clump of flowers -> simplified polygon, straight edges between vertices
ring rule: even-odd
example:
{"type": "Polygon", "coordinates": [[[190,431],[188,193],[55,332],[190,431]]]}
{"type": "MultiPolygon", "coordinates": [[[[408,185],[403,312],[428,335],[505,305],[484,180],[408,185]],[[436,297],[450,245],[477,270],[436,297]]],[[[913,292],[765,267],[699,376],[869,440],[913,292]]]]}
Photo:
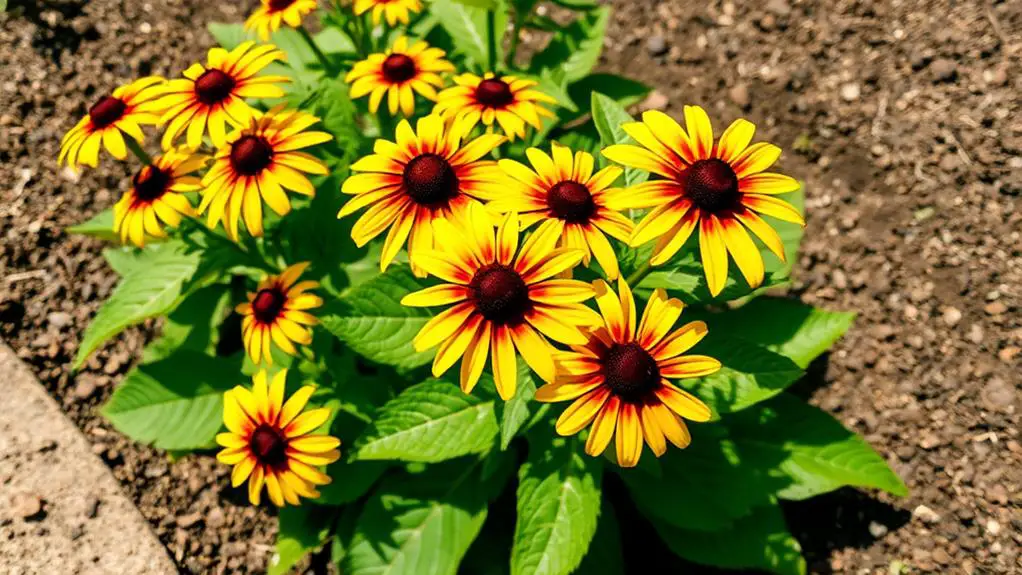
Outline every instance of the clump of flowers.
{"type": "MultiPolygon", "coordinates": [[[[784,391],[850,326],[853,316],[763,296],[763,289],[787,283],[804,224],[799,182],[777,170],[781,147],[754,141],[754,123],[738,118],[716,139],[705,110],[679,101],[634,120],[626,108],[650,91],[638,82],[594,72],[610,8],[572,1],[573,21],[559,29],[535,12],[535,2],[472,2],[402,0],[263,0],[243,25],[210,27],[220,44],[188,69],[129,82],[95,101],[62,140],[58,164],[96,166],[102,150],[131,164],[122,197],[113,207],[71,230],[121,242],[104,252],[121,281],[83,336],[74,369],[125,327],[158,317],[163,330],[103,409],[115,428],[139,441],[180,454],[221,446],[216,459],[232,468],[224,489],[247,487],[248,501],[282,507],[314,502],[308,513],[284,514],[278,572],[294,567],[301,550],[334,549],[339,572],[479,572],[550,573],[586,572],[607,553],[619,553],[612,506],[641,512],[669,550],[692,561],[720,567],[805,572],[797,541],[786,531],[778,500],[802,499],[847,485],[904,494],[905,486],[869,446],[828,415],[784,391]],[[474,539],[512,532],[498,522],[515,515],[510,557],[467,552],[474,539]],[[550,42],[522,64],[517,52],[525,28],[551,28],[550,42]],[[599,522],[605,533],[597,559],[589,551],[599,522]],[[621,489],[602,490],[606,474],[615,474],[621,489]]],[[[503,537],[473,549],[503,549],[503,537]]]]}

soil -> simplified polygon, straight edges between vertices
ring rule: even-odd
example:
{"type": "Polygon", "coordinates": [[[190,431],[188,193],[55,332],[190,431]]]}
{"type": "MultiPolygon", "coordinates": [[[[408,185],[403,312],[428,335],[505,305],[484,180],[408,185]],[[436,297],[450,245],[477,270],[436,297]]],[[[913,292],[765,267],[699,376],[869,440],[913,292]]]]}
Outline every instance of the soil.
{"type": "MultiPolygon", "coordinates": [[[[746,116],[760,128],[756,137],[784,147],[781,167],[806,182],[808,227],[791,294],[810,304],[859,312],[856,325],[827,358],[816,363],[798,391],[865,436],[905,479],[912,493],[903,500],[848,490],[787,507],[788,517],[814,572],[1022,572],[1022,447],[1019,431],[1022,348],[1022,124],[1018,94],[1022,88],[1022,5],[1016,2],[863,0],[767,0],[763,2],[617,2],[600,68],[637,77],[658,89],[645,104],[679,117],[685,103],[707,107],[719,130],[732,118],[746,116]]],[[[0,15],[0,156],[0,336],[27,362],[109,465],[184,572],[262,572],[271,553],[275,528],[269,511],[248,506],[227,488],[226,469],[202,454],[170,464],[166,454],[132,443],[113,431],[95,411],[136,359],[153,326],[130,330],[96,354],[76,377],[67,369],[84,326],[116,282],[100,255],[102,243],[65,234],[63,229],[114,203],[125,185],[127,170],[111,160],[78,176],[55,165],[60,138],[97,95],[139,75],[173,75],[201,56],[212,41],[203,28],[207,21],[240,21],[251,2],[223,3],[182,0],[154,3],[109,0],[13,1],[26,8],[23,16],[0,15]]]]}

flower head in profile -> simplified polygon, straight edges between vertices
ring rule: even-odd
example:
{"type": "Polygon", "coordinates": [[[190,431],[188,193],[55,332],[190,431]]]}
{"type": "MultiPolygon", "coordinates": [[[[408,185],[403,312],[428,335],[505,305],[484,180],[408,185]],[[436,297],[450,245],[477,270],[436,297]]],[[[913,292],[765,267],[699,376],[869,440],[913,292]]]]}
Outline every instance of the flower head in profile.
{"type": "Polygon", "coordinates": [[[541,116],[554,117],[553,113],[540,104],[557,104],[555,99],[536,89],[537,81],[509,76],[496,77],[493,73],[486,73],[483,78],[470,73],[465,73],[453,78],[457,85],[440,92],[434,112],[446,118],[466,122],[469,130],[480,122],[489,128],[495,121],[510,139],[525,137],[527,124],[538,130],[542,128],[541,116]]]}
{"type": "Polygon", "coordinates": [[[407,117],[414,115],[415,93],[435,102],[437,95],[436,88],[444,86],[440,74],[453,71],[455,67],[444,58],[445,51],[431,47],[424,41],[411,42],[401,35],[385,53],[372,54],[366,60],[356,63],[345,79],[351,86],[350,97],[356,99],[369,95],[369,111],[375,114],[386,95],[389,113],[394,116],[399,110],[407,117]]]}
{"type": "Polygon", "coordinates": [[[596,301],[603,318],[603,325],[590,332],[587,344],[572,346],[573,351],[557,354],[557,380],[538,389],[535,398],[542,402],[574,401],[556,421],[556,431],[562,435],[574,435],[592,423],[585,449],[592,457],[601,454],[616,435],[617,462],[627,468],[637,464],[645,441],[659,458],[666,450],[666,440],[683,449],[692,439],[682,418],[699,422],[708,421],[712,413],[698,398],[670,383],[668,379],[693,378],[712,374],[721,368],[718,360],[705,356],[683,354],[702,339],[707,332],[705,323],[697,320],[671,332],[682,311],[683,304],[659,289],[653,293],[638,324],[634,300],[628,285],[621,278],[618,295],[602,280],[595,281],[596,301]]]}
{"type": "Polygon", "coordinates": [[[218,434],[215,441],[224,448],[216,455],[219,462],[233,466],[231,478],[232,486],[237,487],[248,480],[249,501],[254,505],[259,505],[264,485],[272,503],[278,506],[300,505],[300,498],[318,498],[317,486],[330,483],[331,478],[317,469],[339,459],[339,440],[329,435],[312,433],[331,417],[329,408],[305,409],[316,387],[304,386],[284,402],[287,369],[276,372],[269,384],[266,371],[262,370],[254,376],[252,390],[237,386],[224,394],[223,420],[228,432],[218,434]]]}
{"type": "Polygon", "coordinates": [[[409,294],[402,299],[402,304],[415,307],[451,306],[430,320],[420,331],[412,343],[419,352],[439,345],[432,368],[433,375],[440,376],[461,358],[460,387],[468,394],[477,383],[489,354],[498,394],[505,400],[515,396],[517,378],[515,349],[543,380],[552,381],[555,369],[552,357],[554,350],[546,338],[567,344],[583,344],[587,339],[580,328],[599,322],[599,316],[581,303],[593,296],[593,288],[585,282],[555,277],[579,264],[584,254],[580,250],[556,247],[558,236],[552,228],[532,234],[519,249],[519,223],[516,214],[508,214],[495,232],[482,206],[474,203],[465,219],[452,223],[442,220],[436,222],[436,238],[443,251],[425,251],[419,254],[419,263],[428,273],[448,282],[409,294]]]}
{"type": "Polygon", "coordinates": [[[373,26],[379,25],[382,17],[386,18],[387,24],[392,27],[396,26],[399,22],[406,25],[410,22],[409,13],[421,13],[423,6],[420,0],[354,0],[353,9],[356,16],[360,16],[366,12],[371,10],[373,26]]]}
{"type": "Polygon", "coordinates": [[[186,150],[168,152],[154,159],[151,165],[144,166],[132,177],[131,186],[114,206],[114,231],[119,234],[122,242],[130,241],[138,247],[143,247],[146,235],[161,238],[166,236],[160,222],[175,228],[180,224],[181,216],[195,216],[195,211],[186,193],[201,190],[201,181],[194,173],[205,166],[209,157],[193,154],[186,150]]]}
{"type": "Polygon", "coordinates": [[[622,172],[620,168],[608,167],[594,173],[594,157],[583,151],[572,152],[568,147],[552,142],[552,157],[537,148],[530,148],[526,152],[532,168],[510,159],[501,159],[498,164],[509,177],[509,189],[488,205],[498,212],[518,212],[523,228],[542,220],[540,230],[552,226],[560,238],[560,245],[582,249],[585,254],[584,264],[588,265],[593,254],[609,279],[616,279],[619,273],[617,257],[606,235],[624,242],[628,241],[633,225],[632,221],[620,213],[608,207],[608,202],[628,191],[609,188],[622,172]]]}
{"type": "Polygon", "coordinates": [[[436,242],[432,224],[436,219],[462,219],[470,205],[479,204],[478,200],[499,193],[504,187],[503,177],[495,161],[482,159],[505,140],[502,136],[489,134],[464,142],[465,125],[459,123],[446,127],[438,116],[433,115],[418,120],[416,132],[405,119],[396,128],[396,142],[377,140],[374,147],[375,153],[360,160],[351,166],[352,172],[362,172],[351,176],[342,184],[342,192],[354,196],[340,211],[337,217],[344,217],[364,208],[369,207],[353,226],[352,237],[360,248],[389,227],[380,262],[381,270],[386,269],[407,241],[409,257],[413,270],[420,275],[424,273],[418,265],[418,253],[433,249],[436,242]]]}
{"type": "Polygon", "coordinates": [[[81,164],[96,167],[101,144],[114,158],[123,160],[128,152],[124,134],[141,144],[145,139],[141,126],[159,124],[162,109],[155,99],[160,95],[164,78],[149,76],[117,88],[112,93],[103,96],[93,103],[88,112],[62,139],[57,164],[66,164],[73,168],[81,164]]]}
{"type": "Polygon", "coordinates": [[[803,217],[794,206],[775,196],[800,189],[797,181],[785,175],[765,172],[780,156],[781,148],[769,143],[750,144],[756,127],[744,119],[735,120],[715,144],[709,117],[699,106],[685,106],[686,131],[668,115],[655,111],[644,112],[642,122],[626,123],[622,127],[639,145],[613,145],[603,150],[604,156],[620,164],[648,171],[661,177],[635,186],[614,206],[620,208],[653,208],[634,229],[630,244],[635,247],[658,238],[651,261],[652,265],[662,265],[679,251],[693,232],[698,229],[699,248],[710,293],[715,296],[723,290],[728,274],[728,253],[733,258],[750,287],[757,288],[764,280],[764,264],[758,248],[746,230],[751,230],[782,262],[785,258],[782,239],[760,215],[804,225],[803,217]]]}
{"type": "Polygon", "coordinates": [[[307,311],[323,305],[322,298],[308,292],[319,287],[318,283],[310,280],[298,282],[299,277],[308,267],[308,262],[291,265],[278,275],[270,275],[259,282],[256,292],[247,294],[248,302],[239,304],[235,310],[243,316],[242,325],[242,337],[244,346],[251,360],[257,364],[262,360],[272,365],[271,342],[287,354],[293,355],[297,352],[294,344],[307,345],[313,340],[309,326],[317,325],[318,320],[307,311]]]}
{"type": "Polygon", "coordinates": [[[263,201],[280,216],[287,214],[292,206],[284,189],[308,196],[315,195],[315,188],[304,174],[326,175],[328,171],[325,165],[313,156],[300,150],[332,140],[330,133],[307,130],[320,120],[309,114],[280,106],[269,111],[257,119],[251,119],[249,125],[226,136],[224,145],[216,153],[212,166],[203,178],[203,196],[198,213],[207,213],[207,225],[213,229],[223,219],[228,235],[233,239],[238,239],[238,222],[243,216],[248,232],[254,236],[261,236],[263,232],[263,201]]]}
{"type": "Polygon", "coordinates": [[[215,148],[221,148],[226,142],[227,126],[242,127],[248,125],[258,114],[246,103],[245,98],[278,98],[284,96],[284,91],[277,84],[291,81],[287,76],[256,76],[260,71],[272,62],[286,59],[285,53],[272,44],[257,45],[248,40],[229,52],[222,47],[209,49],[206,66],[196,63],[183,72],[183,78],[168,81],[164,88],[164,95],[157,101],[164,112],[161,121],[168,124],[161,143],[166,150],[172,146],[178,137],[185,133],[188,148],[198,149],[202,143],[203,134],[207,132],[215,148]]]}
{"type": "Polygon", "coordinates": [[[281,27],[282,23],[293,28],[301,27],[303,18],[317,8],[317,0],[262,0],[260,5],[249,17],[244,24],[245,30],[256,30],[260,39],[265,42],[269,39],[271,33],[275,32],[281,27]]]}

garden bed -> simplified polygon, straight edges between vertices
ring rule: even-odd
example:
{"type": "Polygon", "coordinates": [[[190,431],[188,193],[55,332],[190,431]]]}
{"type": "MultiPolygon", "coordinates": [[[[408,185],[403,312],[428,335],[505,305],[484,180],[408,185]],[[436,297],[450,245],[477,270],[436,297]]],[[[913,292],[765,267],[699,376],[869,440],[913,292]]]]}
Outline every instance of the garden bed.
{"type": "MultiPolygon", "coordinates": [[[[788,507],[788,517],[814,571],[853,572],[900,562],[922,571],[967,565],[996,572],[1019,568],[1017,510],[1022,476],[1017,379],[1022,341],[1019,307],[1022,272],[1019,250],[1022,132],[1018,119],[1019,62],[1022,51],[1022,11],[1004,2],[989,10],[969,5],[930,13],[894,3],[772,1],[757,9],[720,4],[634,2],[616,5],[601,68],[635,76],[658,89],[645,104],[678,116],[682,104],[701,103],[718,119],[747,115],[761,128],[757,136],[783,145],[785,172],[805,179],[809,224],[791,293],[809,304],[860,312],[856,325],[828,357],[816,363],[798,391],[858,431],[893,463],[913,493],[897,502],[848,490],[788,507]]],[[[23,17],[0,16],[0,42],[13,48],[0,55],[0,88],[7,103],[0,116],[0,180],[5,182],[0,210],[4,238],[0,252],[0,335],[29,364],[123,483],[183,571],[263,570],[272,551],[274,525],[268,509],[248,507],[240,493],[228,488],[228,469],[207,456],[190,456],[170,466],[165,454],[128,442],[98,416],[97,410],[138,356],[153,326],[131,330],[98,353],[74,377],[68,370],[81,331],[116,280],[100,255],[102,244],[61,231],[115,202],[126,180],[126,167],[110,161],[79,176],[55,167],[59,138],[80,117],[92,96],[134,77],[152,73],[170,75],[200,57],[211,42],[205,22],[240,21],[247,10],[184,0],[153,5],[98,0],[31,2],[23,17]]]]}

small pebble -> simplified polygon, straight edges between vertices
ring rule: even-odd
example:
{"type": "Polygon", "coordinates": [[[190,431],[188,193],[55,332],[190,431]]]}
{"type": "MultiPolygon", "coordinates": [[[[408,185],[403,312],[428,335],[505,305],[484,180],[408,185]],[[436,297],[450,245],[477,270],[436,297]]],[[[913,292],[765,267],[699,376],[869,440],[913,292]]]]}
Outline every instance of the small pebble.
{"type": "Polygon", "coordinates": [[[925,505],[919,505],[913,510],[912,515],[927,524],[933,524],[937,523],[941,520],[941,516],[925,505]]]}
{"type": "Polygon", "coordinates": [[[853,102],[859,99],[861,92],[859,85],[854,83],[848,83],[841,86],[840,93],[841,98],[847,102],[853,102]]]}
{"type": "Polygon", "coordinates": [[[666,41],[662,35],[654,35],[647,40],[646,46],[647,50],[651,56],[661,56],[667,53],[669,49],[666,41]]]}

